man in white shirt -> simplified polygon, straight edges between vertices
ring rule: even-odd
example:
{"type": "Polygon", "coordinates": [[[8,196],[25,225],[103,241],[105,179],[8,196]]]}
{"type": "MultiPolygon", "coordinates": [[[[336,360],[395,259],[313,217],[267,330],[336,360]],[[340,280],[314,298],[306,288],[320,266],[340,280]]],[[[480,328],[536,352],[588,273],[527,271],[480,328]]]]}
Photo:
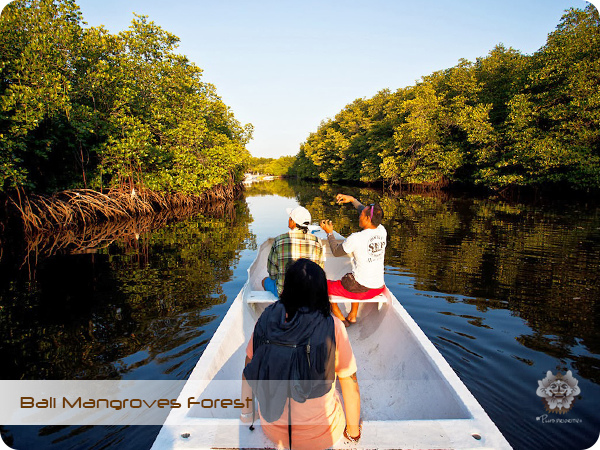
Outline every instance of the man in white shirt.
{"type": "MultiPolygon", "coordinates": [[[[352,273],[347,274],[340,280],[333,281],[328,280],[329,294],[359,300],[370,299],[382,293],[385,288],[384,281],[384,258],[387,239],[387,232],[381,223],[383,219],[383,211],[379,205],[373,204],[365,206],[352,196],[341,194],[337,194],[336,199],[338,204],[351,203],[359,212],[359,225],[362,230],[352,234],[342,242],[337,242],[333,236],[333,223],[329,220],[321,221],[321,227],[327,234],[329,245],[334,256],[350,255],[352,259],[352,273]]],[[[359,304],[353,301],[349,315],[344,317],[337,304],[332,303],[332,313],[347,325],[355,323],[359,304]]]]}

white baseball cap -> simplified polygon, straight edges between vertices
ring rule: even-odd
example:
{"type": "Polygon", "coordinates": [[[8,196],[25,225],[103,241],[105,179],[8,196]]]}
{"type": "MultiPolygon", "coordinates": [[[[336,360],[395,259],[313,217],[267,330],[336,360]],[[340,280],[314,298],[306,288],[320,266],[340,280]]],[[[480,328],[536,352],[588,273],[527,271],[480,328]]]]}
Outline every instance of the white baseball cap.
{"type": "Polygon", "coordinates": [[[308,226],[311,222],[311,216],[309,211],[305,207],[299,206],[293,209],[291,208],[286,208],[286,211],[291,219],[298,225],[304,227],[308,226]]]}

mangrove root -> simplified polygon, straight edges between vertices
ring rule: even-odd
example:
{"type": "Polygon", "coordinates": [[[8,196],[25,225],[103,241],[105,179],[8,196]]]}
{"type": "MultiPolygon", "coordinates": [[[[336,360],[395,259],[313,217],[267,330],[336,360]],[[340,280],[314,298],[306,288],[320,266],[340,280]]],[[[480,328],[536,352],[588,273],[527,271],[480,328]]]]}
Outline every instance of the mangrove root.
{"type": "Polygon", "coordinates": [[[62,191],[49,196],[32,195],[27,196],[19,194],[17,199],[10,198],[10,202],[15,209],[22,222],[24,234],[31,236],[40,232],[61,230],[75,228],[82,228],[109,221],[129,220],[166,211],[196,211],[211,203],[234,199],[242,189],[241,185],[218,186],[200,195],[174,194],[157,193],[147,189],[113,189],[105,193],[87,189],[79,189],[62,191]]]}

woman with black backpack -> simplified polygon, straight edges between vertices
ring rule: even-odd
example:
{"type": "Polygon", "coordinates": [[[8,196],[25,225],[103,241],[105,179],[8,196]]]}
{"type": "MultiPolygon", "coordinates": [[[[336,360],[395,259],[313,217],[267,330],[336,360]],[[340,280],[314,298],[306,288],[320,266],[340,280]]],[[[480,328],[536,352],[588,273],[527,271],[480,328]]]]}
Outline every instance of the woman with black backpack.
{"type": "MultiPolygon", "coordinates": [[[[290,266],[286,273],[280,300],[266,308],[258,320],[247,348],[246,365],[243,374],[243,398],[254,398],[257,402],[263,431],[277,446],[298,449],[323,449],[333,446],[342,436],[355,443],[360,437],[360,394],[356,374],[356,363],[344,324],[332,315],[327,289],[327,281],[324,269],[308,259],[299,259],[290,266]],[[345,413],[335,384],[336,376],[339,380],[345,407],[345,413]]],[[[253,402],[252,409],[242,410],[242,421],[253,422],[256,415],[253,402]]]]}

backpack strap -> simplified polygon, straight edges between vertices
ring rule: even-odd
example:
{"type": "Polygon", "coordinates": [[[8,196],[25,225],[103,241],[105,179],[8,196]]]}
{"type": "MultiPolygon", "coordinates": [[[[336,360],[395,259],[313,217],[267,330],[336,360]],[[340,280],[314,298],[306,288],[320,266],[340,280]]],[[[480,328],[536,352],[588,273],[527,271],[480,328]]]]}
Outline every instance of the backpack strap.
{"type": "Polygon", "coordinates": [[[289,446],[290,450],[292,450],[292,426],[291,407],[291,392],[289,392],[289,384],[288,386],[288,428],[289,446]]]}
{"type": "Polygon", "coordinates": [[[252,422],[249,428],[251,432],[255,430],[254,424],[256,416],[255,395],[254,390],[252,390],[252,422]]]}

